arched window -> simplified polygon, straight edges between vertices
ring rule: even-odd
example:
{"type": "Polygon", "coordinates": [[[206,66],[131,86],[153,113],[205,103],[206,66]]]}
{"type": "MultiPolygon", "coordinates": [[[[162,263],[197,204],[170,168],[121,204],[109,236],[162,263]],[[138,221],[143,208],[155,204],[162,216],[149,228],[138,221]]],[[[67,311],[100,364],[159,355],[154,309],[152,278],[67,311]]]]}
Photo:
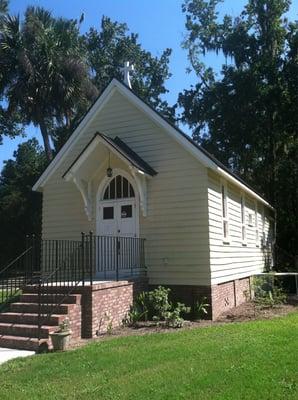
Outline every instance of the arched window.
{"type": "Polygon", "coordinates": [[[120,175],[117,175],[116,177],[112,179],[106,188],[104,194],[103,199],[106,200],[111,200],[125,198],[131,198],[135,197],[135,195],[134,190],[132,186],[126,178],[120,175]]]}

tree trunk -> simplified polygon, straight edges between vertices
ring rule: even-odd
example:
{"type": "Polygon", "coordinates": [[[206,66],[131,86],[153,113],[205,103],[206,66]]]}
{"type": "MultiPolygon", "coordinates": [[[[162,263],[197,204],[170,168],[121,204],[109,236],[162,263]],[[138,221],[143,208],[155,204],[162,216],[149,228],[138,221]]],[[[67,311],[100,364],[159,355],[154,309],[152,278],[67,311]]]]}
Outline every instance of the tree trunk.
{"type": "Polygon", "coordinates": [[[46,153],[46,157],[49,162],[53,159],[53,155],[50,143],[48,131],[47,127],[44,121],[42,119],[39,123],[40,128],[43,139],[45,152],[46,153]]]}

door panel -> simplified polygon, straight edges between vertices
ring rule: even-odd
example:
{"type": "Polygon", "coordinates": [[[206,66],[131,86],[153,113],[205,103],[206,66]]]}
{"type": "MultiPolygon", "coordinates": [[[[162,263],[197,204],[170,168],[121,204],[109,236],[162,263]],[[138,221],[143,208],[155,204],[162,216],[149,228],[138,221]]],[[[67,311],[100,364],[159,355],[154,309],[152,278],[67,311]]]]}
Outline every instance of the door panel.
{"type": "Polygon", "coordinates": [[[117,207],[116,208],[114,204],[106,204],[108,205],[103,205],[100,211],[101,215],[100,227],[101,235],[107,236],[106,235],[112,236],[117,235],[118,226],[117,207]]]}
{"type": "Polygon", "coordinates": [[[98,236],[96,245],[97,251],[96,250],[97,277],[106,279],[110,277],[114,278],[113,274],[118,270],[121,274],[125,275],[125,272],[136,266],[139,260],[139,251],[137,247],[137,240],[133,239],[137,237],[137,222],[138,217],[135,199],[126,199],[128,200],[105,201],[101,203],[98,215],[99,219],[97,222],[97,234],[98,236]]]}
{"type": "Polygon", "coordinates": [[[118,232],[119,236],[124,236],[135,237],[136,235],[136,215],[135,217],[136,209],[135,204],[131,202],[119,202],[119,204],[117,204],[117,216],[118,232]]]}

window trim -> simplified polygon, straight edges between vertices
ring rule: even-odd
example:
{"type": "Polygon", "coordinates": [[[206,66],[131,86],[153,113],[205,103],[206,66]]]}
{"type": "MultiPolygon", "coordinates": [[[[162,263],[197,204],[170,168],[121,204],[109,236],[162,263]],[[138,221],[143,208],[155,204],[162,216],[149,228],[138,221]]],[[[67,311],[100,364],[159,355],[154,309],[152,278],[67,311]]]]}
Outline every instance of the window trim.
{"type": "Polygon", "coordinates": [[[254,218],[254,214],[251,212],[249,212],[248,215],[248,226],[250,227],[254,227],[255,225],[254,218]]]}
{"type": "Polygon", "coordinates": [[[222,239],[224,244],[230,244],[229,223],[229,215],[228,194],[228,189],[226,181],[221,180],[220,183],[221,203],[222,224],[222,239]],[[225,233],[225,225],[226,227],[226,236],[225,233]]]}
{"type": "Polygon", "coordinates": [[[111,177],[111,178],[107,183],[103,191],[102,200],[106,201],[111,200],[118,200],[135,198],[136,197],[135,190],[132,184],[129,179],[121,174],[116,174],[115,176],[111,177]],[[124,179],[127,183],[127,195],[129,196],[124,196],[124,179]],[[114,198],[111,194],[111,188],[113,184],[114,198]],[[131,196],[131,193],[133,193],[133,196],[131,196]]]}
{"type": "Polygon", "coordinates": [[[258,208],[258,204],[256,200],[254,201],[255,215],[255,241],[256,247],[260,247],[260,242],[259,225],[259,219],[258,214],[259,216],[258,208]]]}
{"type": "Polygon", "coordinates": [[[266,223],[265,211],[265,207],[263,205],[262,210],[262,230],[261,243],[261,247],[264,248],[266,247],[266,233],[265,229],[266,223]]]}
{"type": "Polygon", "coordinates": [[[246,200],[245,195],[242,191],[241,193],[240,201],[241,223],[241,238],[242,244],[243,246],[247,246],[247,241],[246,222],[246,200]]]}

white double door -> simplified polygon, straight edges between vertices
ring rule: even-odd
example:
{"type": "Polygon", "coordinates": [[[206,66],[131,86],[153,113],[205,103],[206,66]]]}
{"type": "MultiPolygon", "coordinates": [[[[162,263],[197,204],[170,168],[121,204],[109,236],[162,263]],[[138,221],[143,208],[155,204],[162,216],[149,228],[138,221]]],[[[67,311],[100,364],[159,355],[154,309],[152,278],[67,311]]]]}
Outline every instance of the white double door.
{"type": "Polygon", "coordinates": [[[103,236],[135,237],[137,236],[137,212],[135,200],[129,200],[106,201],[102,201],[100,205],[98,227],[98,235],[103,236]]]}
{"type": "Polygon", "coordinates": [[[97,225],[97,262],[97,277],[110,278],[117,273],[119,276],[129,270],[135,267],[138,262],[139,257],[137,244],[138,228],[138,211],[135,199],[130,199],[124,200],[112,200],[102,201],[99,206],[97,225]]]}

